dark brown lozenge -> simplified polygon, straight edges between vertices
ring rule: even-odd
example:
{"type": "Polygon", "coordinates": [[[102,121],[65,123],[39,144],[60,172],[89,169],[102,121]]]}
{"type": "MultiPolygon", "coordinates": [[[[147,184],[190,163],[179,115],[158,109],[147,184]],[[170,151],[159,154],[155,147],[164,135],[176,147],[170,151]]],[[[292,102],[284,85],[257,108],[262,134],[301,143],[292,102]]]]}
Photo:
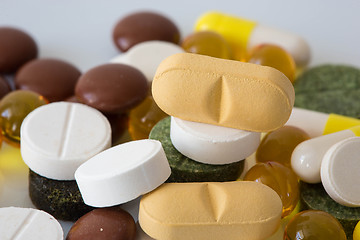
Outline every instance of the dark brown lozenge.
{"type": "Polygon", "coordinates": [[[136,235],[136,226],[134,220],[131,215],[127,212],[119,208],[102,208],[93,210],[80,218],[75,223],[70,230],[67,236],[66,240],[130,240],[134,240],[136,235]]]}
{"type": "Polygon", "coordinates": [[[116,114],[123,113],[139,104],[146,96],[148,92],[148,83],[146,77],[138,70],[130,66],[122,64],[105,64],[91,69],[80,77],[75,89],[76,96],[79,102],[86,104],[106,114],[116,114]]]}
{"type": "Polygon", "coordinates": [[[153,40],[157,40],[166,41],[178,44],[180,39],[180,33],[177,27],[171,20],[164,16],[153,12],[138,12],[127,16],[120,20],[116,25],[113,31],[113,40],[116,45],[120,50],[125,52],[133,46],[141,42],[153,40]]]}
{"type": "Polygon", "coordinates": [[[79,77],[80,77],[81,73],[76,67],[71,64],[61,60],[51,59],[38,59],[29,62],[19,69],[15,77],[15,84],[17,89],[30,90],[38,93],[42,95],[47,98],[50,102],[61,101],[73,95],[74,95],[75,86],[79,77]]]}
{"type": "Polygon", "coordinates": [[[0,27],[0,73],[13,73],[20,67],[25,63],[37,57],[38,51],[37,45],[30,35],[20,30],[14,28],[8,27],[0,27]]]}
{"type": "Polygon", "coordinates": [[[8,83],[4,77],[0,76],[0,100],[8,93],[11,91],[11,88],[8,83]]]}

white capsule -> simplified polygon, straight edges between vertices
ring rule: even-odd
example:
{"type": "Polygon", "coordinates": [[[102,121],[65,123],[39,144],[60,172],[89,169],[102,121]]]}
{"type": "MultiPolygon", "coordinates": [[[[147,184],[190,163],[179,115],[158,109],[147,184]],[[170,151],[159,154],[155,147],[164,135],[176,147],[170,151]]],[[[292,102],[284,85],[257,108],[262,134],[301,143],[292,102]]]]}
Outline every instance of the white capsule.
{"type": "Polygon", "coordinates": [[[178,53],[184,52],[184,50],[179,46],[169,42],[161,41],[148,41],[137,44],[131,48],[125,53],[119,55],[110,60],[111,63],[118,63],[127,64],[131,66],[136,68],[142,72],[151,84],[157,68],[161,61],[162,61],[169,56],[178,53]]]}
{"type": "Polygon", "coordinates": [[[63,231],[58,221],[53,217],[49,214],[43,211],[29,208],[9,207],[0,208],[0,240],[5,240],[63,240],[63,231]]]}
{"type": "Polygon", "coordinates": [[[40,107],[31,112],[24,120],[21,127],[21,154],[24,161],[29,167],[32,170],[38,174],[47,178],[59,180],[74,180],[74,173],[79,166],[93,156],[111,146],[111,127],[106,117],[99,111],[83,104],[66,102],[55,102],[40,107]]]}
{"type": "Polygon", "coordinates": [[[173,145],[180,153],[198,162],[209,164],[227,164],[243,160],[255,152],[260,143],[260,137],[261,133],[247,131],[208,124],[188,121],[173,117],[171,117],[170,137],[173,145]]]}
{"type": "Polygon", "coordinates": [[[332,146],[326,153],[321,164],[321,177],[323,186],[330,197],[335,201],[345,206],[354,207],[360,207],[360,179],[359,175],[360,167],[360,137],[353,137],[341,141],[332,146]]]}
{"type": "Polygon", "coordinates": [[[75,173],[75,178],[84,201],[88,205],[96,207],[105,207],[112,206],[128,202],[144,194],[153,190],[167,180],[171,173],[170,167],[161,144],[159,141],[147,139],[142,140],[133,141],[118,145],[108,149],[98,154],[80,166],[75,173]]]}

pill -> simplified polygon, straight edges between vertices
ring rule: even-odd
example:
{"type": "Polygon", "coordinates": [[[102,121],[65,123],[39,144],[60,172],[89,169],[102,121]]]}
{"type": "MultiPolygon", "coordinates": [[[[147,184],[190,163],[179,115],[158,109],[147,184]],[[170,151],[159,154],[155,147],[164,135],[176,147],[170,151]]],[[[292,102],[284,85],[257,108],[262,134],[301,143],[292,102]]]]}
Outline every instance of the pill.
{"type": "Polygon", "coordinates": [[[36,208],[46,211],[57,219],[67,221],[75,221],[82,216],[93,209],[93,208],[89,206],[84,203],[82,197],[75,180],[55,180],[40,176],[40,175],[28,169],[27,168],[29,183],[29,194],[31,201],[36,208]]]}
{"type": "Polygon", "coordinates": [[[0,129],[3,136],[7,139],[15,143],[20,143],[20,128],[23,121],[26,116],[32,111],[38,107],[47,104],[48,102],[44,97],[34,92],[25,90],[17,90],[9,93],[1,99],[0,104],[0,129]]]}
{"type": "Polygon", "coordinates": [[[89,70],[80,76],[75,88],[75,95],[80,102],[90,106],[102,112],[109,114],[117,114],[126,112],[140,103],[148,95],[148,83],[144,75],[138,70],[128,65],[120,64],[103,64],[89,70]]]}
{"type": "Polygon", "coordinates": [[[14,28],[10,27],[0,27],[0,73],[13,73],[25,63],[37,57],[38,53],[38,49],[36,43],[32,37],[27,33],[19,29],[14,28]]]}
{"type": "Polygon", "coordinates": [[[180,33],[176,25],[167,17],[158,13],[154,12],[136,12],[126,16],[119,21],[114,28],[113,33],[113,39],[115,44],[118,49],[124,52],[128,50],[133,46],[139,43],[152,40],[158,40],[171,42],[177,44],[180,39],[180,33]]]}
{"type": "Polygon", "coordinates": [[[276,231],[280,224],[282,208],[281,201],[277,193],[267,186],[256,182],[246,181],[237,181],[222,183],[213,182],[203,183],[167,183],[158,188],[154,191],[142,197],[140,202],[139,217],[139,222],[142,229],[152,238],[161,240],[194,239],[198,240],[207,239],[265,239],[270,236],[276,231]]]}
{"type": "Polygon", "coordinates": [[[178,151],[184,155],[198,162],[209,164],[227,164],[235,162],[248,157],[255,152],[260,142],[260,134],[262,133],[245,131],[237,129],[224,127],[208,124],[188,121],[173,117],[171,117],[170,134],[171,142],[178,151]]]}
{"type": "Polygon", "coordinates": [[[328,213],[323,211],[308,210],[299,213],[294,216],[287,225],[284,232],[284,240],[301,239],[307,240],[314,239],[330,239],[345,240],[347,239],[343,228],[337,219],[328,213]]]}
{"type": "Polygon", "coordinates": [[[175,44],[169,42],[163,41],[148,41],[137,44],[126,52],[117,56],[110,60],[111,63],[120,63],[127,64],[138,69],[144,74],[147,79],[149,83],[151,83],[155,75],[156,70],[161,61],[167,57],[173,54],[184,52],[184,50],[179,46],[175,44]]]}
{"type": "Polygon", "coordinates": [[[326,191],[332,199],[340,204],[351,207],[360,207],[360,180],[358,176],[358,171],[360,168],[359,154],[360,148],[360,137],[350,137],[339,142],[332,146],[324,155],[321,165],[321,181],[326,191]]]}
{"type": "Polygon", "coordinates": [[[353,234],[353,240],[360,240],[360,221],[356,224],[353,234]]]}
{"type": "Polygon", "coordinates": [[[84,162],[96,154],[111,146],[111,130],[110,125],[106,117],[97,110],[83,104],[64,102],[56,102],[40,107],[33,111],[25,118],[21,127],[21,152],[24,162],[35,172],[47,178],[59,180],[74,180],[74,174],[76,169],[84,162]]]}
{"type": "Polygon", "coordinates": [[[314,184],[310,184],[300,181],[300,190],[301,206],[302,210],[319,210],[327,212],[336,218],[341,224],[343,226],[348,239],[351,239],[355,226],[358,222],[360,218],[360,208],[348,207],[340,204],[336,202],[328,195],[323,186],[322,183],[314,184]]]}
{"type": "Polygon", "coordinates": [[[14,239],[19,240],[63,240],[63,232],[62,228],[60,224],[54,217],[47,213],[43,211],[29,208],[11,207],[4,207],[0,209],[0,239],[6,240],[10,240],[14,239]]]}
{"type": "Polygon", "coordinates": [[[294,100],[294,90],[290,81],[279,71],[273,68],[231,60],[221,59],[197,54],[185,53],[179,53],[166,58],[159,66],[152,84],[152,93],[155,101],[162,110],[172,116],[185,120],[199,122],[250,131],[265,132],[277,129],[286,123],[290,115],[294,100]]]}
{"type": "Polygon", "coordinates": [[[268,186],[278,193],[282,202],[283,208],[282,217],[289,216],[295,208],[299,200],[299,188],[298,179],[295,173],[290,168],[283,165],[277,162],[267,162],[265,163],[258,163],[248,170],[243,179],[247,181],[254,181],[262,183],[268,186]]]}
{"type": "Polygon", "coordinates": [[[295,126],[302,129],[308,133],[311,138],[320,136],[324,134],[332,133],[347,129],[355,126],[360,125],[360,120],[355,118],[340,115],[336,114],[330,114],[294,107],[291,114],[289,119],[285,125],[290,125],[295,126]]]}
{"type": "Polygon", "coordinates": [[[171,118],[167,117],[160,121],[154,126],[149,135],[150,139],[158,140],[161,142],[170,165],[171,169],[171,174],[167,181],[168,182],[207,182],[211,181],[215,182],[234,181],[239,178],[244,169],[245,161],[241,159],[234,163],[218,165],[211,165],[195,161],[185,156],[175,149],[171,141],[170,134],[170,128],[171,118]]]}
{"type": "Polygon", "coordinates": [[[356,136],[360,136],[360,127],[356,126],[349,129],[313,138],[305,141],[296,146],[291,156],[291,166],[295,173],[299,176],[302,181],[309,183],[317,183],[321,182],[320,172],[321,166],[322,161],[325,154],[331,146],[344,139],[356,136]]]}
{"type": "Polygon", "coordinates": [[[187,52],[206,55],[219,58],[232,59],[232,54],[231,49],[229,44],[224,38],[224,37],[217,33],[212,31],[201,31],[199,32],[195,32],[189,35],[185,38],[181,44],[182,48],[187,52]]]}
{"type": "Polygon", "coordinates": [[[118,207],[116,208],[105,208],[95,209],[90,212],[86,214],[76,221],[69,231],[66,240],[131,240],[135,240],[136,230],[136,226],[134,220],[130,214],[118,207]]]}
{"type": "Polygon", "coordinates": [[[208,12],[200,16],[195,25],[195,31],[211,30],[220,33],[231,44],[235,54],[235,58],[242,60],[247,50],[252,48],[258,45],[267,43],[277,45],[283,48],[292,55],[297,66],[303,67],[307,65],[310,60],[310,48],[306,41],[298,35],[259,24],[255,22],[244,19],[234,16],[228,15],[218,12],[208,12]]]}
{"type": "Polygon", "coordinates": [[[153,190],[167,180],[170,175],[171,170],[163,149],[160,142],[155,140],[145,139],[143,140],[133,141],[118,145],[104,151],[96,155],[83,164],[76,170],[75,175],[76,180],[85,203],[88,205],[96,207],[105,207],[112,206],[127,202],[136,198],[143,194],[153,190]]]}
{"type": "Polygon", "coordinates": [[[9,84],[5,78],[0,75],[0,100],[7,94],[11,91],[10,85],[9,84]]]}
{"type": "Polygon", "coordinates": [[[253,63],[261,65],[275,68],[285,74],[291,82],[295,81],[296,66],[294,61],[291,55],[282,48],[278,46],[271,44],[263,44],[254,47],[251,51],[247,58],[247,62],[253,63]]]}
{"type": "Polygon", "coordinates": [[[30,90],[38,93],[43,96],[51,102],[62,101],[71,96],[74,95],[75,86],[77,81],[81,74],[81,73],[76,67],[69,63],[61,60],[55,59],[37,59],[29,62],[22,66],[17,72],[14,79],[15,85],[17,89],[30,90]]]}
{"type": "Polygon", "coordinates": [[[255,156],[257,162],[264,162],[273,161],[278,162],[288,167],[291,167],[291,157],[292,153],[297,145],[304,141],[310,139],[307,133],[301,129],[293,126],[284,126],[276,130],[268,133],[263,137],[257,150],[255,156]]]}

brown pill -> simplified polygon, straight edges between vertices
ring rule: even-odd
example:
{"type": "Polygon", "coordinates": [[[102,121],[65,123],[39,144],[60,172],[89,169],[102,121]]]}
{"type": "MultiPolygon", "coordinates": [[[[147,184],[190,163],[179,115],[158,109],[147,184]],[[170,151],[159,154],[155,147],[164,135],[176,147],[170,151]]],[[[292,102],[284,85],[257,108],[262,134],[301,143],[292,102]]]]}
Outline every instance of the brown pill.
{"type": "Polygon", "coordinates": [[[127,212],[119,208],[103,208],[101,209],[96,209],[86,214],[76,221],[70,230],[67,236],[66,240],[130,240],[134,240],[136,235],[136,226],[134,220],[131,215],[127,212]]]}
{"type": "Polygon", "coordinates": [[[76,86],[75,91],[76,96],[79,101],[107,114],[116,114],[125,112],[140,103],[146,96],[148,92],[148,83],[146,77],[138,70],[128,65],[120,64],[104,64],[91,69],[80,77],[76,86]]]}
{"type": "Polygon", "coordinates": [[[12,90],[11,89],[8,83],[4,77],[0,76],[0,100],[8,93],[12,90]]]}
{"type": "Polygon", "coordinates": [[[38,51],[37,45],[30,35],[20,30],[14,28],[6,27],[0,27],[0,73],[12,73],[14,72],[25,63],[37,57],[38,51]]]}
{"type": "Polygon", "coordinates": [[[113,31],[113,39],[117,47],[122,51],[126,51],[138,43],[146,41],[155,40],[167,41],[173,43],[178,44],[180,39],[180,33],[177,27],[171,20],[164,16],[156,13],[150,12],[138,12],[127,16],[119,21],[116,25],[113,31]]]}
{"type": "Polygon", "coordinates": [[[42,95],[47,98],[50,102],[61,101],[73,95],[74,95],[75,86],[79,77],[80,77],[81,73],[78,69],[71,64],[64,61],[53,59],[37,59],[29,62],[19,69],[15,77],[15,85],[17,89],[30,90],[38,93],[42,95]]]}

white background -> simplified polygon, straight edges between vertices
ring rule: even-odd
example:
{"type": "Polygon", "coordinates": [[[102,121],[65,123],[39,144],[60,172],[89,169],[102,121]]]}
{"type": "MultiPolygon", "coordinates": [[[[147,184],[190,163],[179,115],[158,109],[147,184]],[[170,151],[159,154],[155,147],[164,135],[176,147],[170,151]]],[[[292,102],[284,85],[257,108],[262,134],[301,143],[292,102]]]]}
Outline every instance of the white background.
{"type": "Polygon", "coordinates": [[[138,0],[60,0],[0,0],[0,25],[8,25],[20,27],[30,33],[36,40],[40,48],[40,57],[52,57],[66,60],[74,64],[83,71],[95,66],[106,62],[119,53],[112,41],[112,30],[116,22],[127,14],[140,10],[155,10],[170,17],[178,26],[183,37],[190,33],[197,18],[203,13],[210,10],[217,10],[255,20],[262,24],[293,32],[302,36],[308,41],[312,50],[312,57],[311,66],[326,63],[349,64],[360,67],[360,1],[354,0],[254,0],[200,0],[183,0],[179,1],[163,0],[142,1],[138,0]]]}

